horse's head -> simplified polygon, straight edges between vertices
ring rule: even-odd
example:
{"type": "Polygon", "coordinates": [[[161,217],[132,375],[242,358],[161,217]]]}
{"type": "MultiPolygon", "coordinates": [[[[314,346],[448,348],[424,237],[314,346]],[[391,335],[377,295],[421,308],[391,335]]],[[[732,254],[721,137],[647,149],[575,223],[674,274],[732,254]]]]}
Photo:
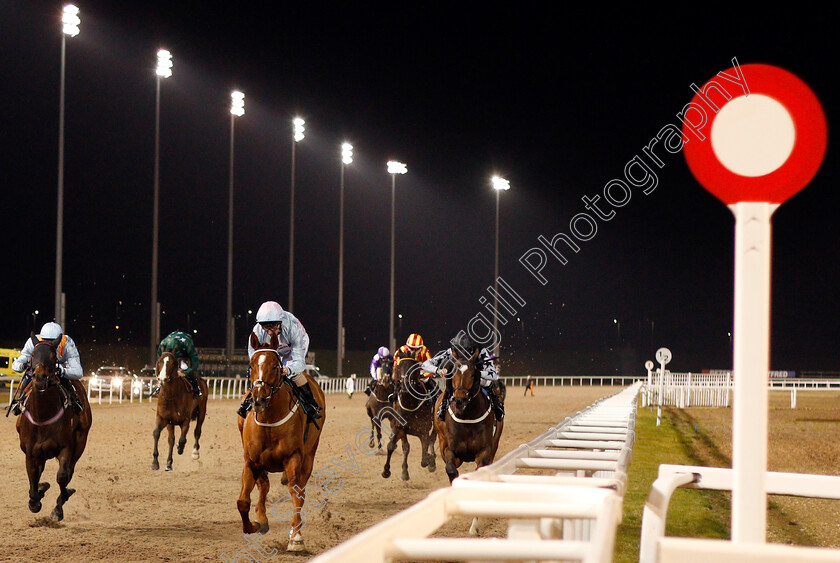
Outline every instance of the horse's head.
{"type": "Polygon", "coordinates": [[[57,366],[57,353],[56,349],[59,342],[60,338],[52,340],[38,340],[33,337],[34,346],[30,362],[30,371],[35,389],[43,392],[51,385],[58,383],[59,376],[57,366]]]}
{"type": "Polygon", "coordinates": [[[281,372],[282,365],[280,356],[277,350],[279,343],[277,335],[272,335],[270,341],[265,343],[260,343],[253,331],[250,337],[250,345],[255,351],[250,360],[250,379],[252,387],[252,396],[255,413],[262,413],[266,408],[271,398],[284,382],[281,372]]]}
{"type": "Polygon", "coordinates": [[[157,360],[155,368],[155,374],[158,379],[161,386],[169,382],[174,381],[177,377],[178,363],[176,358],[172,352],[166,351],[161,353],[161,355],[157,360]]]}
{"type": "Polygon", "coordinates": [[[458,410],[464,410],[472,397],[478,390],[480,380],[476,364],[479,354],[479,350],[474,350],[471,356],[463,355],[457,348],[453,348],[452,352],[454,363],[452,375],[452,385],[454,390],[452,400],[458,410]]]}
{"type": "Polygon", "coordinates": [[[379,379],[380,383],[387,385],[393,382],[394,362],[392,358],[382,358],[380,364],[381,372],[381,376],[379,379]]]}

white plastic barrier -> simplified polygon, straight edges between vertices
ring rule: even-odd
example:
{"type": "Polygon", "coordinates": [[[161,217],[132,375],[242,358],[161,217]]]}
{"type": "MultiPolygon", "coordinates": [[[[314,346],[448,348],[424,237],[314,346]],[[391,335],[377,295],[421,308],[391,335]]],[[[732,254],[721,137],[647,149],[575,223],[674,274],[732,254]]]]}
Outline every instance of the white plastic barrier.
{"type": "Polygon", "coordinates": [[[313,563],[381,562],[397,560],[450,561],[560,561],[607,562],[612,560],[616,531],[620,520],[628,466],[633,442],[636,399],[642,384],[638,383],[589,407],[478,471],[461,476],[448,487],[433,492],[425,499],[313,559],[313,563]],[[452,516],[470,516],[474,518],[507,518],[508,538],[428,538],[452,516]],[[530,473],[534,467],[543,470],[541,476],[530,473]]]}
{"type": "MultiPolygon", "coordinates": [[[[643,514],[640,554],[640,563],[655,563],[714,560],[718,563],[733,561],[763,562],[768,561],[788,562],[809,561],[840,561],[840,549],[811,548],[765,544],[738,544],[722,540],[692,540],[664,537],[668,506],[673,493],[678,487],[732,491],[733,484],[733,469],[662,464],[646,502],[643,514]]],[[[773,472],[766,472],[766,489],[768,494],[830,499],[840,499],[840,476],[815,475],[773,472]]]]}

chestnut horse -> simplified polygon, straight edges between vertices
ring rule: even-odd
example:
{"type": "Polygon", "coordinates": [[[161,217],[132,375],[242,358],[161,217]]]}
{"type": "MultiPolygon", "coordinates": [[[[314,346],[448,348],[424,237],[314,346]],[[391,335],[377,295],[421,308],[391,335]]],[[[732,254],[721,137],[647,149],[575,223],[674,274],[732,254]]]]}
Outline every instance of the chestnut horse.
{"type": "Polygon", "coordinates": [[[91,409],[83,386],[78,380],[70,380],[83,406],[82,413],[77,413],[70,409],[65,409],[62,395],[58,387],[60,383],[57,368],[57,346],[60,339],[39,341],[33,337],[34,346],[29,367],[32,377],[32,389],[24,413],[18,417],[16,426],[20,439],[20,446],[26,457],[26,466],[30,484],[29,497],[29,508],[34,514],[41,510],[41,500],[50,485],[46,482],[39,482],[47,459],[57,458],[59,465],[56,480],[61,489],[50,517],[58,521],[63,519],[63,505],[76,490],[67,487],[73,476],[75,466],[84,451],[92,419],[91,409]]]}
{"type": "Polygon", "coordinates": [[[183,454],[191,420],[195,420],[193,460],[199,459],[199,442],[206,413],[208,394],[208,384],[198,376],[198,384],[203,394],[199,397],[194,397],[191,386],[185,375],[179,371],[177,358],[170,352],[163,352],[156,362],[155,372],[161,389],[158,396],[155,427],[153,431],[154,444],[152,470],[159,470],[158,454],[158,444],[161,431],[165,426],[168,430],[168,441],[169,449],[165,471],[172,471],[174,440],[174,427],[179,426],[181,430],[178,446],[178,455],[183,454]]]}
{"type": "Polygon", "coordinates": [[[322,413],[317,425],[309,422],[291,387],[294,383],[281,374],[282,359],[277,351],[278,339],[275,334],[268,343],[259,343],[253,332],[249,340],[254,351],[250,361],[250,377],[253,406],[245,419],[237,417],[244,450],[244,466],[241,478],[241,492],[237,502],[245,533],[266,533],[269,528],[265,503],[270,487],[268,472],[283,472],[290,493],[280,498],[291,500],[293,506],[287,551],[305,551],[301,529],[303,525],[301,517],[308,480],[311,474],[322,427],[326,420],[325,399],[322,391],[315,380],[308,374],[304,374],[322,413]],[[259,491],[259,499],[256,506],[256,522],[250,521],[251,493],[256,485],[259,491]]]}
{"type": "Polygon", "coordinates": [[[371,393],[366,402],[366,411],[371,421],[371,432],[369,446],[374,451],[374,433],[376,437],[377,443],[375,451],[381,451],[382,447],[381,428],[382,420],[383,416],[388,412],[383,409],[391,405],[391,397],[394,391],[393,374],[393,360],[389,359],[383,359],[381,367],[382,371],[379,380],[374,383],[371,393]]]}
{"type": "Polygon", "coordinates": [[[410,449],[407,435],[417,436],[421,442],[421,467],[428,467],[429,473],[436,470],[434,443],[436,430],[433,425],[434,411],[434,398],[437,391],[437,385],[432,379],[424,383],[419,361],[412,358],[401,358],[394,369],[395,389],[395,397],[393,407],[396,414],[390,417],[392,436],[387,447],[387,457],[382,474],[384,478],[390,477],[390,461],[398,441],[402,441],[402,449],[404,456],[401,479],[409,481],[408,464],[407,460],[410,449]]]}
{"type": "MultiPolygon", "coordinates": [[[[439,448],[450,482],[458,476],[458,468],[464,462],[475,462],[477,469],[493,462],[504,425],[504,420],[496,421],[490,401],[480,388],[480,370],[476,363],[479,353],[477,349],[470,358],[462,356],[456,347],[452,350],[455,365],[451,377],[454,391],[443,422],[435,415],[434,423],[438,436],[439,448]]],[[[442,398],[437,400],[436,411],[442,398]]]]}

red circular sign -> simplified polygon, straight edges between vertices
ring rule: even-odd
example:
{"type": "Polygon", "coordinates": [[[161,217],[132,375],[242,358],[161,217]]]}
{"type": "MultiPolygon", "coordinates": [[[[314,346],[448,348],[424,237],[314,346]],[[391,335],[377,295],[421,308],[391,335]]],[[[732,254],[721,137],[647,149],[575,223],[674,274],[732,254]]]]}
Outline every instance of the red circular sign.
{"type": "MultiPolygon", "coordinates": [[[[794,126],[795,138],[791,153],[781,166],[769,173],[759,176],[743,176],[728,169],[720,161],[714,151],[711,139],[712,126],[720,112],[715,112],[697,93],[691,101],[704,109],[709,118],[700,130],[692,129],[684,122],[682,132],[689,140],[684,147],[685,156],[690,169],[701,185],[726,204],[749,201],[758,202],[782,203],[803,188],[815,175],[823,159],[827,142],[827,128],[824,113],[816,96],[804,82],[793,74],[778,67],[762,64],[747,64],[739,67],[750,94],[762,94],[780,103],[789,114],[794,126]],[[707,137],[702,141],[694,135],[695,130],[707,137]]],[[[701,91],[713,80],[734,96],[728,103],[743,96],[741,86],[717,76],[702,86],[701,91]],[[739,90],[740,96],[735,95],[733,88],[739,90]]],[[[737,76],[737,70],[733,67],[723,72],[731,76],[737,76]]],[[[720,94],[713,94],[715,102],[720,100],[720,94]]]]}

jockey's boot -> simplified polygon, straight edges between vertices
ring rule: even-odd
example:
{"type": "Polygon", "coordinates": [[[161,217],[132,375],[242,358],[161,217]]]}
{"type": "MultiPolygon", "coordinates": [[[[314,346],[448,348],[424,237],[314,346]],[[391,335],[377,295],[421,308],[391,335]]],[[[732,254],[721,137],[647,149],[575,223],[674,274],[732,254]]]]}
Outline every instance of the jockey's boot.
{"type": "Polygon", "coordinates": [[[247,417],[247,413],[252,407],[252,403],[251,392],[249,391],[236,412],[240,417],[245,418],[247,417]]]}
{"type": "Polygon", "coordinates": [[[23,376],[20,382],[16,396],[11,403],[11,412],[17,416],[21,414],[23,410],[24,393],[31,380],[31,375],[27,372],[23,376]]]}
{"type": "Polygon", "coordinates": [[[320,410],[320,408],[315,399],[310,384],[308,383],[301,386],[294,385],[298,392],[298,396],[305,412],[312,420],[316,420],[322,417],[320,410]]]}
{"type": "Polygon", "coordinates": [[[82,403],[76,391],[75,387],[70,380],[63,377],[59,378],[59,389],[64,399],[64,408],[70,408],[77,413],[81,413],[83,409],[82,403]]]}
{"type": "Polygon", "coordinates": [[[444,393],[439,407],[437,412],[437,416],[439,420],[444,421],[445,419],[445,415],[450,399],[450,394],[448,388],[444,393]]]}
{"type": "Polygon", "coordinates": [[[493,410],[496,421],[501,421],[504,417],[504,406],[498,394],[495,386],[491,386],[488,390],[488,396],[490,400],[493,410]]]}
{"type": "Polygon", "coordinates": [[[372,380],[368,385],[364,392],[367,396],[370,396],[375,383],[372,380]]]}
{"type": "Polygon", "coordinates": [[[190,375],[184,374],[191,385],[194,398],[199,398],[202,394],[198,382],[197,377],[193,374],[188,374],[190,375]]]}

